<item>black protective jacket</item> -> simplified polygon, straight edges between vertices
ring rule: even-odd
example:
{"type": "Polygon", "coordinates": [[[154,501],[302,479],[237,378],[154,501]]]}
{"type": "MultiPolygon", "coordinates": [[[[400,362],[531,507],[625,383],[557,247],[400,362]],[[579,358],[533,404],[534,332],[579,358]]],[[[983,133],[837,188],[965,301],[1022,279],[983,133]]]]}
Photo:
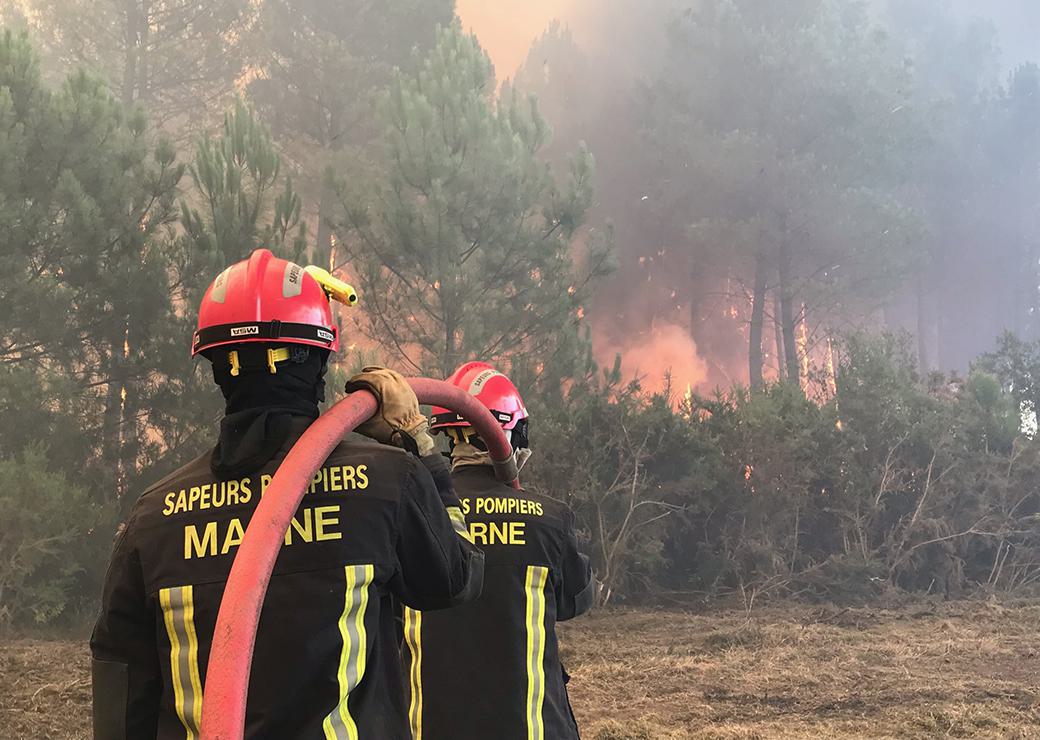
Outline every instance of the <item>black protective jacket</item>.
{"type": "MultiPolygon", "coordinates": [[[[343,442],[331,454],[309,488],[282,545],[260,619],[248,697],[245,737],[278,740],[301,738],[365,738],[373,740],[404,740],[409,737],[393,599],[418,609],[438,609],[464,602],[479,594],[483,555],[456,532],[462,518],[445,510],[455,502],[445,466],[433,471],[442,482],[440,497],[431,473],[420,460],[398,449],[373,443],[343,442]]],[[[252,512],[281,460],[310,419],[296,419],[294,432],[277,455],[259,471],[235,480],[216,480],[204,456],[147,490],[137,503],[118,538],[104,588],[102,612],[92,636],[96,740],[193,740],[198,737],[203,687],[217,613],[230,566],[252,512]]]]}
{"type": "Polygon", "coordinates": [[[413,740],[571,740],[579,736],[566,691],[567,677],[559,659],[555,624],[585,612],[593,604],[594,584],[588,559],[578,551],[572,511],[563,503],[550,498],[513,489],[498,482],[489,466],[461,467],[453,477],[472,541],[484,550],[486,561],[483,593],[475,602],[440,612],[405,611],[405,662],[408,682],[409,712],[413,740]]]}

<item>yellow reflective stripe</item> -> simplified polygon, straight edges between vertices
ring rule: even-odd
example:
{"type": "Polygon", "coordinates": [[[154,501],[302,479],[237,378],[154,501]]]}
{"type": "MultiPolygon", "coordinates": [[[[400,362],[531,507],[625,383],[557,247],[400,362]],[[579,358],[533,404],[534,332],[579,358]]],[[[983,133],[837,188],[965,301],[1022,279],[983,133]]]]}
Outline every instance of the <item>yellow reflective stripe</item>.
{"type": "Polygon", "coordinates": [[[525,619],[527,635],[527,740],[544,740],[544,723],[542,713],[545,692],[544,655],[546,637],[544,624],[545,616],[545,588],[549,569],[542,566],[528,566],[525,581],[525,619]]]}
{"type": "Polygon", "coordinates": [[[174,620],[174,616],[170,596],[171,589],[167,588],[160,590],[160,604],[163,611],[165,625],[170,643],[170,662],[175,703],[175,711],[180,720],[185,727],[189,740],[193,740],[192,732],[186,721],[184,713],[184,697],[179,668],[180,647],[174,620]]]}
{"type": "Polygon", "coordinates": [[[191,708],[194,726],[198,728],[201,723],[203,690],[200,674],[198,657],[199,645],[194,623],[193,586],[185,586],[182,591],[185,606],[184,613],[184,622],[188,640],[188,654],[189,668],[193,697],[191,708]]]}
{"type": "Polygon", "coordinates": [[[451,520],[454,529],[457,533],[472,544],[473,540],[461,508],[452,506],[454,507],[447,507],[447,511],[451,520]]]}
{"type": "MultiPolygon", "coordinates": [[[[350,689],[354,688],[364,675],[367,664],[367,634],[364,621],[369,599],[369,586],[374,579],[374,565],[366,565],[363,571],[364,581],[360,591],[360,605],[355,615],[356,635],[358,642],[357,672],[356,679],[350,689]]],[[[347,703],[344,701],[340,708],[345,720],[349,715],[347,711],[347,703]]]]}
{"type": "Polygon", "coordinates": [[[409,711],[409,719],[412,735],[412,740],[422,740],[423,689],[422,684],[422,613],[406,607],[404,611],[405,627],[405,638],[410,654],[409,681],[410,690],[409,711]]]}
{"type": "Polygon", "coordinates": [[[174,705],[175,711],[184,728],[187,740],[194,740],[198,737],[201,714],[202,688],[198,660],[198,641],[194,623],[193,586],[162,588],[159,593],[159,600],[170,645],[170,657],[171,679],[174,691],[174,705]]]}
{"type": "Polygon", "coordinates": [[[339,619],[338,626],[342,641],[342,647],[337,677],[340,697],[338,705],[323,721],[323,730],[327,740],[358,740],[358,729],[349,709],[349,695],[363,678],[367,661],[367,633],[364,622],[369,599],[369,588],[374,579],[374,565],[369,565],[345,566],[345,584],[344,609],[339,619]]]}

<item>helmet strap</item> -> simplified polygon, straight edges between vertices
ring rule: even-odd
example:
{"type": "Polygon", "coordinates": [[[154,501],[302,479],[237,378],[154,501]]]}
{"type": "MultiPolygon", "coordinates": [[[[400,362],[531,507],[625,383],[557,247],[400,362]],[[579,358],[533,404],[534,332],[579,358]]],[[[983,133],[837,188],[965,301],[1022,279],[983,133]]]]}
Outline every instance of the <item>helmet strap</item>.
{"type": "Polygon", "coordinates": [[[269,348],[267,351],[267,364],[271,374],[277,374],[277,362],[281,361],[283,362],[290,359],[290,353],[288,349],[289,348],[282,347],[278,348],[269,348]]]}
{"type": "Polygon", "coordinates": [[[310,352],[308,347],[293,346],[295,347],[278,347],[255,351],[250,348],[241,348],[227,352],[227,359],[230,366],[230,375],[238,378],[243,370],[260,369],[262,361],[270,374],[278,374],[277,364],[282,362],[291,361],[296,364],[305,363],[310,352]]]}

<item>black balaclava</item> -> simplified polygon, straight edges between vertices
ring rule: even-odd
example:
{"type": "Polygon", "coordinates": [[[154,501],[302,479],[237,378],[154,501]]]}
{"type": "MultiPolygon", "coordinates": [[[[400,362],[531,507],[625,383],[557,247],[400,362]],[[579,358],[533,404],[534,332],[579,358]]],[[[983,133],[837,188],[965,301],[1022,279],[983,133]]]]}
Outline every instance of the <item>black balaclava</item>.
{"type": "Polygon", "coordinates": [[[277,373],[271,373],[266,362],[266,349],[278,346],[257,343],[214,349],[206,354],[212,365],[214,381],[220,387],[226,402],[225,415],[221,422],[219,440],[211,455],[210,466],[214,474],[221,479],[240,478],[261,468],[282,448],[292,428],[292,417],[318,418],[319,414],[318,404],[324,400],[324,378],[329,352],[324,349],[290,345],[290,359],[277,363],[277,373]],[[232,376],[228,353],[231,349],[239,352],[241,367],[239,375],[232,376]]]}

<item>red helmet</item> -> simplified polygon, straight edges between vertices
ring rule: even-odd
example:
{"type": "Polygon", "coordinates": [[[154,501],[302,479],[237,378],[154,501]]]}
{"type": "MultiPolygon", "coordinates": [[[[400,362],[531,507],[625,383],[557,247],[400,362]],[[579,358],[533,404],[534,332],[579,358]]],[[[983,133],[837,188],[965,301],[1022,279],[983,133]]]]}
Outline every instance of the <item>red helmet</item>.
{"type": "Polygon", "coordinates": [[[268,249],[256,249],[249,258],[225,269],[207,289],[199,309],[198,326],[193,339],[192,356],[205,350],[226,345],[263,342],[312,346],[337,351],[339,344],[338,330],[333,320],[329,296],[334,296],[351,305],[358,299],[353,289],[319,269],[311,267],[306,268],[274,256],[268,249]]]}
{"type": "MultiPolygon", "coordinates": [[[[520,432],[525,431],[528,413],[517,389],[509,379],[488,363],[475,361],[462,365],[448,378],[447,382],[473,395],[486,407],[490,410],[505,430],[512,431],[521,426],[520,432]]],[[[431,430],[440,430],[456,427],[466,427],[470,424],[453,411],[443,408],[433,407],[431,417],[431,430]]]]}

